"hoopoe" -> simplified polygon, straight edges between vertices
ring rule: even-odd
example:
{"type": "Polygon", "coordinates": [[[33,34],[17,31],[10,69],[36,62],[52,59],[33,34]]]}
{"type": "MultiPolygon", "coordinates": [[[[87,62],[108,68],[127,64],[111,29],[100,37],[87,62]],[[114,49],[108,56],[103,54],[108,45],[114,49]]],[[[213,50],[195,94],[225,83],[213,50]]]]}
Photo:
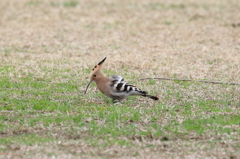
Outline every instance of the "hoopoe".
{"type": "Polygon", "coordinates": [[[124,99],[129,96],[133,95],[137,95],[146,97],[150,98],[154,100],[158,100],[158,97],[150,95],[145,91],[143,91],[133,85],[126,83],[122,77],[117,75],[114,75],[110,77],[107,77],[102,73],[101,68],[103,64],[106,59],[106,56],[102,61],[97,64],[92,70],[91,76],[90,77],[90,81],[87,86],[85,91],[85,95],[86,93],[88,88],[92,81],[93,81],[96,83],[97,87],[102,93],[108,97],[113,99],[113,102],[120,101],[124,99]]]}

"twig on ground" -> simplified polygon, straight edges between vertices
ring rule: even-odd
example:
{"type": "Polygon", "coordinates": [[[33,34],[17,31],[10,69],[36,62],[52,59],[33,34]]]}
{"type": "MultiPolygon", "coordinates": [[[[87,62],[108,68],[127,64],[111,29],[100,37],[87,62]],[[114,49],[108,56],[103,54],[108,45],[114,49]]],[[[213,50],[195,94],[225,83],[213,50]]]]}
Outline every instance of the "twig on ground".
{"type": "Polygon", "coordinates": [[[201,82],[208,83],[219,84],[223,84],[236,85],[240,85],[240,83],[234,82],[227,82],[215,81],[203,80],[199,80],[185,79],[168,78],[158,77],[154,77],[152,78],[141,78],[140,80],[156,79],[159,80],[166,80],[181,81],[188,81],[201,82]]]}

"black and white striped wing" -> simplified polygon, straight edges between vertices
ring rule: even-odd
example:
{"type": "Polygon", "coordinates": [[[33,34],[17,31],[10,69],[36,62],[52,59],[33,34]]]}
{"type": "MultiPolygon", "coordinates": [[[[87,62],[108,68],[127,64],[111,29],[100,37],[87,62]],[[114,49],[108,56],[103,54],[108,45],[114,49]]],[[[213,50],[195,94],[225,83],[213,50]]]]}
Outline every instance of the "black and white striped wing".
{"type": "Polygon", "coordinates": [[[119,82],[120,81],[116,80],[114,81],[113,82],[111,86],[115,92],[124,93],[122,92],[128,93],[133,95],[135,94],[137,95],[144,94],[148,93],[139,89],[133,85],[127,83],[123,81],[119,82]]]}
{"type": "Polygon", "coordinates": [[[127,83],[123,80],[121,76],[119,76],[114,75],[114,76],[110,77],[114,79],[111,84],[112,90],[113,91],[111,95],[113,99],[116,99],[121,100],[125,98],[130,95],[139,95],[150,98],[154,100],[159,100],[158,97],[150,95],[145,91],[143,91],[135,86],[127,83]]]}
{"type": "Polygon", "coordinates": [[[125,82],[123,78],[122,77],[117,75],[112,75],[114,76],[109,77],[115,79],[116,80],[120,83],[121,82],[125,82]]]}

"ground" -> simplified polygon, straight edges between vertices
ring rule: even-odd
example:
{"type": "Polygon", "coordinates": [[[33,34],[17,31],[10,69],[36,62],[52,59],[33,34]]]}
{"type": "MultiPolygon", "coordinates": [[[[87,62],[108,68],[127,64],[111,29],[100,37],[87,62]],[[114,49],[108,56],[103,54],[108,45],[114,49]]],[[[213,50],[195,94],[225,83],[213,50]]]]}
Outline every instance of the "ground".
{"type": "Polygon", "coordinates": [[[235,159],[240,158],[240,85],[232,85],[228,82],[240,83],[240,2],[236,0],[221,1],[211,0],[171,0],[167,1],[159,0],[84,0],[80,1],[56,0],[1,0],[0,5],[0,140],[0,158],[120,158],[223,158],[235,159]],[[87,95],[84,93],[92,68],[105,57],[107,57],[102,69],[105,74],[109,76],[114,74],[122,76],[128,83],[133,84],[150,94],[158,96],[160,100],[156,101],[142,97],[130,97],[119,104],[114,104],[98,91],[95,84],[90,85],[87,95]],[[139,80],[139,78],[158,77],[181,79],[191,79],[194,81],[139,80]],[[202,83],[194,80],[220,81],[224,84],[202,83]]]}

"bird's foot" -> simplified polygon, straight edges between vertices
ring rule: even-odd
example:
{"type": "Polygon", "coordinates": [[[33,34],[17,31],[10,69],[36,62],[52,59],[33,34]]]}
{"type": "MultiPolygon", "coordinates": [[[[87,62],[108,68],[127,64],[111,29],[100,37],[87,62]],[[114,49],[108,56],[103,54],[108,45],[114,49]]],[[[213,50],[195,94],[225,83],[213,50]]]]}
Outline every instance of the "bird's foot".
{"type": "Polygon", "coordinates": [[[118,105],[122,103],[118,100],[113,100],[113,104],[116,105],[118,105]]]}

